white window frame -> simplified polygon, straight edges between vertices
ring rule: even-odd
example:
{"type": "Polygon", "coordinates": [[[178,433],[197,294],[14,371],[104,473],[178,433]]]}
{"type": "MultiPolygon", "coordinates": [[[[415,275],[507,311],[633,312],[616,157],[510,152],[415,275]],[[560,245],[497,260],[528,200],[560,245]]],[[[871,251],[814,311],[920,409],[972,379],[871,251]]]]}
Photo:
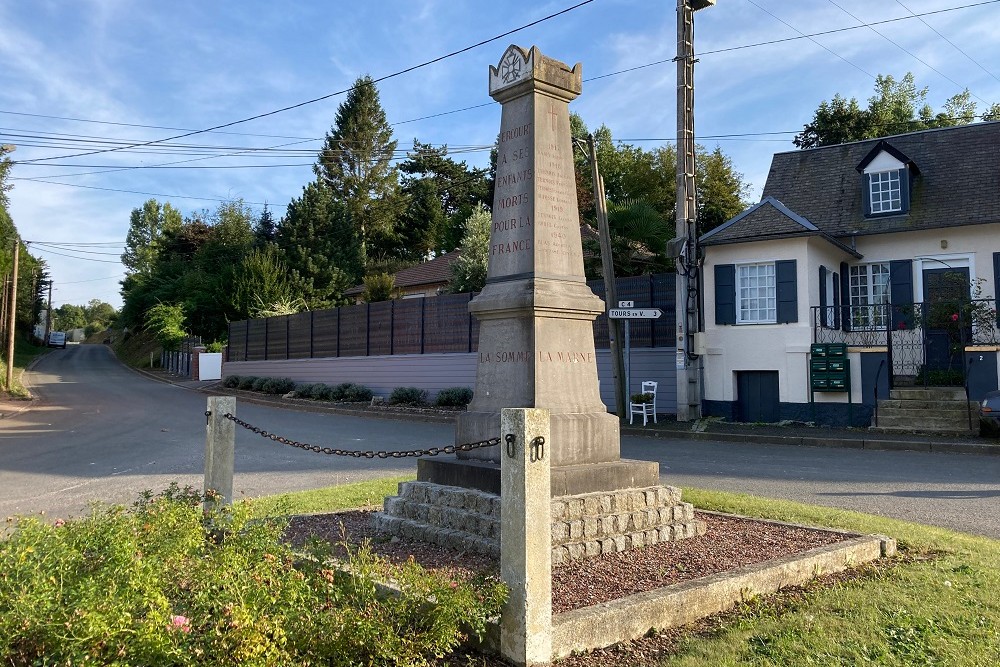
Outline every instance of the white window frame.
{"type": "Polygon", "coordinates": [[[773,324],[777,322],[777,310],[776,265],[774,261],[736,264],[736,324],[773,324]]]}
{"type": "Polygon", "coordinates": [[[882,330],[886,328],[889,319],[888,308],[871,308],[871,306],[888,305],[891,297],[890,264],[886,261],[852,265],[849,269],[849,283],[850,325],[853,330],[882,330]]]}
{"type": "Polygon", "coordinates": [[[898,169],[868,173],[869,181],[868,185],[869,191],[869,212],[873,215],[890,213],[902,211],[902,186],[903,170],[898,169]]]}

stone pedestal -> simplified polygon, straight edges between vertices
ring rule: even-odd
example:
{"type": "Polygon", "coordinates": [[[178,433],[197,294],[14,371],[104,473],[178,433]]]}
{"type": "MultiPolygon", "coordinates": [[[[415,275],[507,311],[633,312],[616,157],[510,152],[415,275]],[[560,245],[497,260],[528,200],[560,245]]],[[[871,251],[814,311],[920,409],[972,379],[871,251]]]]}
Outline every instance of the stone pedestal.
{"type": "MultiPolygon", "coordinates": [[[[597,493],[608,499],[640,488],[657,498],[671,496],[659,486],[658,463],[620,459],[619,422],[600,399],[592,323],[606,307],[585,283],[568,103],[581,93],[581,66],[569,67],[540,53],[537,47],[527,50],[511,45],[495,67],[490,66],[490,95],[502,105],[487,280],[483,291],[470,302],[470,311],[481,322],[474,399],[457,421],[455,444],[483,441],[500,435],[502,408],[541,408],[549,411],[551,437],[545,448],[551,458],[551,493],[554,498],[571,499],[597,493]]],[[[459,453],[456,458],[434,457],[418,461],[418,482],[445,488],[458,487],[493,494],[500,494],[500,446],[459,453]]],[[[655,504],[640,523],[610,519],[601,536],[616,548],[637,546],[653,539],[676,539],[697,534],[698,528],[675,529],[677,513],[655,504]]],[[[402,498],[389,498],[379,525],[389,532],[404,525],[406,501],[402,498]]],[[[587,514],[592,522],[604,521],[606,512],[587,514]]],[[[478,527],[482,519],[469,517],[478,527]]],[[[581,553],[593,554],[593,545],[581,553]]],[[[491,535],[472,532],[488,540],[491,535]]]]}

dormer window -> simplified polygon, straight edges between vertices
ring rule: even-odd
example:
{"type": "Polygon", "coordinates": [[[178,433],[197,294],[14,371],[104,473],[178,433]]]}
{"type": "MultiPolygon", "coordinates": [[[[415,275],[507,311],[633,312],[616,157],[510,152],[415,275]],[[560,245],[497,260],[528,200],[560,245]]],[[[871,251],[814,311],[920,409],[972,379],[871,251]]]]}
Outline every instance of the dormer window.
{"type": "Polygon", "coordinates": [[[863,214],[867,217],[874,217],[905,214],[909,209],[911,180],[918,172],[915,164],[907,157],[884,140],[878,142],[856,169],[862,176],[862,200],[863,214]]]}
{"type": "Polygon", "coordinates": [[[905,169],[897,169],[867,174],[868,179],[870,210],[870,214],[881,214],[902,211],[902,203],[901,182],[905,169]]]}

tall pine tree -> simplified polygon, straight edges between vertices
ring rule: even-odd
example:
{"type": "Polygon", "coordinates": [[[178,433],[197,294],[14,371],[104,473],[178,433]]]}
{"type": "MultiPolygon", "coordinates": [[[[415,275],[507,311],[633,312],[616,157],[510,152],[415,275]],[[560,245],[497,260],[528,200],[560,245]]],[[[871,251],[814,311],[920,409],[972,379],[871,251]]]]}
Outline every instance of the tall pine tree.
{"type": "Polygon", "coordinates": [[[297,275],[303,291],[301,296],[310,310],[340,304],[343,290],[361,282],[363,274],[357,230],[352,224],[344,203],[337,200],[329,187],[318,181],[305,186],[301,196],[292,200],[277,228],[275,242],[281,252],[284,263],[292,273],[297,275]]]}
{"type": "Polygon", "coordinates": [[[389,257],[396,242],[396,224],[401,206],[397,170],[392,162],[397,145],[380,102],[377,88],[369,75],[358,79],[338,109],[334,125],[328,134],[314,169],[319,178],[332,192],[335,199],[343,203],[356,230],[362,266],[367,267],[371,259],[389,257]]]}

